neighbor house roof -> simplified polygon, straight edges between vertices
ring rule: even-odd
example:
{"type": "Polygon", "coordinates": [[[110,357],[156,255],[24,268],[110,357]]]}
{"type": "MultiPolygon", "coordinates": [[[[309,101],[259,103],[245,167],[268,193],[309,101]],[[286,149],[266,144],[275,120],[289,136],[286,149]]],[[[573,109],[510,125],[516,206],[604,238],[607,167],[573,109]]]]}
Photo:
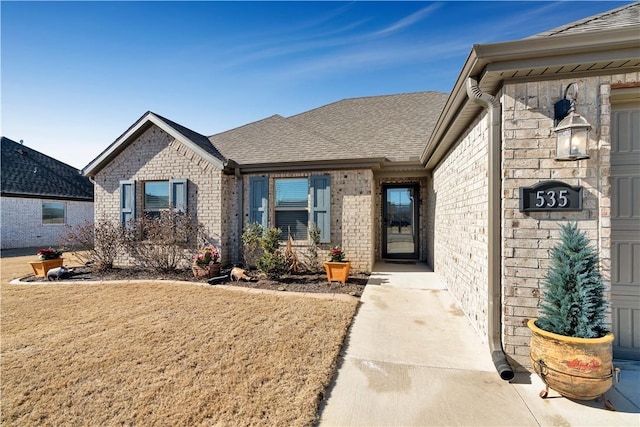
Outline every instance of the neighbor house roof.
{"type": "Polygon", "coordinates": [[[492,95],[496,94],[505,82],[574,78],[578,76],[592,76],[604,73],[614,74],[640,71],[640,23],[626,18],[638,14],[640,3],[634,3],[597,16],[593,19],[586,19],[564,26],[551,35],[552,42],[544,34],[520,40],[480,45],[474,45],[463,67],[422,154],[421,159],[428,170],[433,169],[480,113],[481,107],[467,96],[466,85],[470,78],[477,80],[480,91],[492,95]],[[598,22],[596,29],[580,31],[594,26],[598,22]]]}
{"type": "Polygon", "coordinates": [[[229,164],[229,160],[222,155],[209,141],[206,136],[200,134],[150,111],[148,111],[141,117],[97,157],[88,165],[83,169],[83,173],[88,176],[93,176],[118,155],[137,138],[153,125],[158,127],[185,145],[218,168],[223,169],[229,164]]]}
{"type": "Polygon", "coordinates": [[[1,195],[6,196],[40,198],[86,201],[93,201],[93,185],[88,178],[82,176],[81,171],[19,143],[1,136],[1,195]]]}
{"type": "Polygon", "coordinates": [[[270,165],[301,162],[331,162],[342,161],[365,162],[369,160],[419,163],[419,157],[442,107],[447,98],[447,94],[436,92],[412,93],[346,99],[287,118],[278,115],[212,136],[208,139],[226,156],[232,159],[242,167],[248,165],[270,165]]]}

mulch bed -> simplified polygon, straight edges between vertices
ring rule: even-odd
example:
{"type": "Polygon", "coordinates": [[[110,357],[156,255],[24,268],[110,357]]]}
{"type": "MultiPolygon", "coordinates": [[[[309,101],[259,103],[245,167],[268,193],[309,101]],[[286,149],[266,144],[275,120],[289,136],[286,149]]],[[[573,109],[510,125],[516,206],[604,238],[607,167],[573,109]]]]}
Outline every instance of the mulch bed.
{"type": "MultiPolygon", "coordinates": [[[[257,271],[249,271],[248,275],[254,279],[250,281],[234,281],[224,280],[217,283],[228,285],[260,289],[266,289],[287,292],[326,293],[339,293],[360,297],[369,278],[368,274],[355,272],[351,272],[345,286],[338,282],[328,283],[325,273],[311,274],[286,274],[277,279],[270,279],[260,276],[257,271]]],[[[193,273],[189,270],[178,271],[166,273],[132,268],[118,268],[101,271],[97,271],[88,266],[73,267],[73,272],[65,276],[62,280],[75,282],[108,280],[170,280],[189,281],[199,283],[207,283],[207,280],[194,278],[193,273]]],[[[35,283],[46,282],[47,278],[37,278],[32,275],[22,279],[22,281],[35,283]]],[[[223,269],[220,275],[228,275],[230,269],[223,269]]]]}

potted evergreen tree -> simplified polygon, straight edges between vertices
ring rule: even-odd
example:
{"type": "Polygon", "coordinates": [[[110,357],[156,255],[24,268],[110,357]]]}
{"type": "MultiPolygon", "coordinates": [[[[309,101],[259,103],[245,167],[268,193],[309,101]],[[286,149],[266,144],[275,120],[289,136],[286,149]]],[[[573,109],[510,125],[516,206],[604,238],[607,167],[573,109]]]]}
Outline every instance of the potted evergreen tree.
{"type": "Polygon", "coordinates": [[[614,336],[607,329],[605,318],[606,302],[604,298],[604,288],[598,268],[598,253],[589,243],[586,233],[580,232],[575,221],[561,226],[561,240],[551,251],[551,265],[545,279],[539,319],[529,319],[528,326],[532,333],[530,352],[533,368],[547,386],[539,395],[547,398],[549,387],[566,397],[581,400],[590,400],[602,396],[605,406],[611,404],[604,398],[604,394],[613,384],[612,344],[614,336]]]}

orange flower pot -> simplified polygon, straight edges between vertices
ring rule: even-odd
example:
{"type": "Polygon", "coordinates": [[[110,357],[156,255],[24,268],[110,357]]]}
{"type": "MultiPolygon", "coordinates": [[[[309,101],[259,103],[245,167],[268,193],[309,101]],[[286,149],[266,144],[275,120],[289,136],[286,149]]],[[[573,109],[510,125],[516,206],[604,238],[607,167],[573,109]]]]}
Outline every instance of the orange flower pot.
{"type": "Polygon", "coordinates": [[[51,269],[63,266],[64,258],[56,258],[58,259],[44,260],[33,262],[29,262],[32,268],[36,277],[46,277],[47,272],[51,269]]]}
{"type": "Polygon", "coordinates": [[[218,263],[214,264],[193,264],[192,269],[195,278],[210,278],[215,277],[220,275],[221,267],[222,266],[218,263]]]}
{"type": "Polygon", "coordinates": [[[327,275],[327,279],[329,283],[336,281],[340,282],[344,285],[348,279],[349,274],[351,265],[349,261],[343,262],[332,262],[328,261],[324,262],[325,270],[327,275]]]}

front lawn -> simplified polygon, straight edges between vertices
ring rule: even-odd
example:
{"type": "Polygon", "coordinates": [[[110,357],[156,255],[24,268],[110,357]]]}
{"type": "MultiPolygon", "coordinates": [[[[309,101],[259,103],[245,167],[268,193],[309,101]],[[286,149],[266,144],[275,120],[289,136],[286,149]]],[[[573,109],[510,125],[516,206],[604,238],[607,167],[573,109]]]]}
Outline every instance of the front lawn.
{"type": "Polygon", "coordinates": [[[356,309],[357,300],[312,299],[293,295],[268,295],[222,290],[217,287],[160,283],[94,285],[9,285],[8,280],[24,265],[29,274],[28,261],[34,257],[2,258],[1,323],[2,330],[1,359],[2,425],[310,425],[314,421],[318,404],[332,377],[342,341],[356,309]]]}

